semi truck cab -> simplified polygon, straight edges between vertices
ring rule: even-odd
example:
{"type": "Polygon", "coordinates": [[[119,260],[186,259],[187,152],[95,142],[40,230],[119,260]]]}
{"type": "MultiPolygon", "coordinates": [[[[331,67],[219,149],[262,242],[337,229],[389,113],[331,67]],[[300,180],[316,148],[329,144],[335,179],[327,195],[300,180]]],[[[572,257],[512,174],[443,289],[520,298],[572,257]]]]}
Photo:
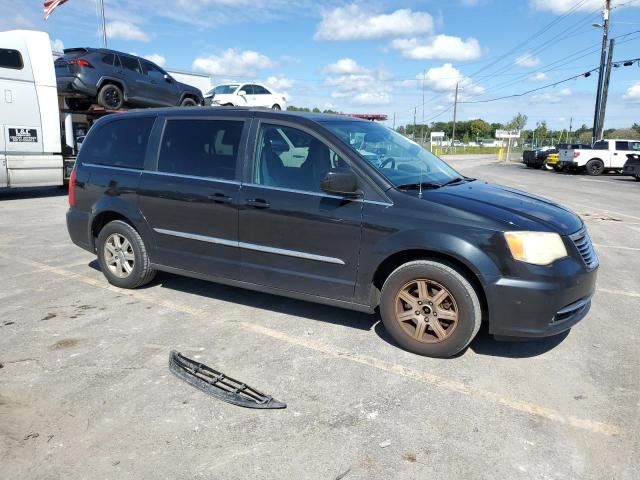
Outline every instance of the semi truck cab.
{"type": "Polygon", "coordinates": [[[22,30],[0,32],[0,187],[17,187],[62,185],[64,180],[64,162],[61,149],[60,118],[56,80],[49,37],[45,32],[22,30]]]}

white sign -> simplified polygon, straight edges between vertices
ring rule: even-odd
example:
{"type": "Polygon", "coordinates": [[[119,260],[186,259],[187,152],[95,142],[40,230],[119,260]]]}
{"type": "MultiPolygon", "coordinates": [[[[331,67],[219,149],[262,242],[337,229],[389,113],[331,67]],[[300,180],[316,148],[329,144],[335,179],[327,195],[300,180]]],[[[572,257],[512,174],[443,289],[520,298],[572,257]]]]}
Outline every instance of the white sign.
{"type": "Polygon", "coordinates": [[[520,138],[520,130],[496,130],[495,134],[495,138],[497,139],[514,138],[520,138]]]}
{"type": "Polygon", "coordinates": [[[445,133],[443,132],[431,132],[431,137],[434,138],[443,138],[445,137],[445,133]]]}

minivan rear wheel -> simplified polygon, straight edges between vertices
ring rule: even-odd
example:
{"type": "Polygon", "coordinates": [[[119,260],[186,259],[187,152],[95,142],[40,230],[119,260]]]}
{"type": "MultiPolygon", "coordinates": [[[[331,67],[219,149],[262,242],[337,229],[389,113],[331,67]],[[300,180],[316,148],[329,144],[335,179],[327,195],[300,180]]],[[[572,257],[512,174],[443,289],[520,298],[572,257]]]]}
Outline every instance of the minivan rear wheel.
{"type": "Polygon", "coordinates": [[[132,226],[121,220],[114,220],[105,225],[98,235],[96,244],[99,263],[103,273],[110,283],[121,288],[133,289],[148,283],[154,278],[156,271],[151,267],[149,258],[143,241],[139,234],[132,226]]]}
{"type": "Polygon", "coordinates": [[[385,328],[397,343],[406,350],[422,355],[442,358],[451,357],[464,349],[476,335],[480,327],[482,316],[480,304],[476,291],[467,279],[452,267],[439,262],[424,260],[419,260],[404,264],[391,273],[383,285],[380,304],[380,312],[385,328]]]}

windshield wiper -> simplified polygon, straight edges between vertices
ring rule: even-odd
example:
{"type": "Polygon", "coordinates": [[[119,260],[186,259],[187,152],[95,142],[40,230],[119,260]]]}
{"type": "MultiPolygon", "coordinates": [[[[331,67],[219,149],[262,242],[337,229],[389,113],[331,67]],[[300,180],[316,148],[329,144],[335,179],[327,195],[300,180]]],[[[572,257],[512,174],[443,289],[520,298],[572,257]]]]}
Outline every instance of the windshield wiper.
{"type": "Polygon", "coordinates": [[[453,179],[448,181],[441,185],[442,187],[461,183],[465,183],[470,182],[475,180],[474,178],[466,177],[457,177],[453,179]]]}
{"type": "Polygon", "coordinates": [[[438,183],[430,182],[417,182],[415,183],[410,183],[397,186],[398,189],[408,190],[425,189],[436,189],[442,187],[443,185],[438,183]]]}

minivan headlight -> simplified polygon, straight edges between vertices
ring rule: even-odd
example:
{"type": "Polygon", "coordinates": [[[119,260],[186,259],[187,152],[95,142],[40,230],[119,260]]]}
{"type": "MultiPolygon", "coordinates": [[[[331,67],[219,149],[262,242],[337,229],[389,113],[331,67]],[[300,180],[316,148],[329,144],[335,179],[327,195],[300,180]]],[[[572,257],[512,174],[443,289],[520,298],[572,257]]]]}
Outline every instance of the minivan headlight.
{"type": "Polygon", "coordinates": [[[563,258],[567,256],[567,251],[563,241],[559,234],[550,232],[513,231],[504,233],[507,244],[514,259],[527,263],[538,265],[548,265],[559,259],[563,258]]]}

